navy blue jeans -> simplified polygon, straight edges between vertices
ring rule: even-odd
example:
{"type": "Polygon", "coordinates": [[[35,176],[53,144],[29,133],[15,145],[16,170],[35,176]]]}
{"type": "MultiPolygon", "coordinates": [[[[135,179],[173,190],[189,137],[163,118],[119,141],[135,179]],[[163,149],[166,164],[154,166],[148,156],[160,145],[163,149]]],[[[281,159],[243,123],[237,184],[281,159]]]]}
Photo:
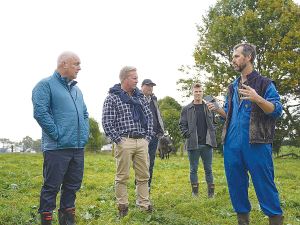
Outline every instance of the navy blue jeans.
{"type": "Polygon", "coordinates": [[[41,190],[40,201],[40,207],[38,211],[39,213],[44,212],[48,212],[53,211],[56,207],[56,197],[60,189],[61,190],[60,205],[60,209],[63,210],[75,207],[76,192],[80,189],[82,181],[83,176],[84,164],[84,148],[80,149],[72,149],[50,150],[43,152],[44,162],[43,169],[43,173],[44,183],[41,190]]]}
{"type": "Polygon", "coordinates": [[[205,178],[207,183],[214,183],[212,168],[213,150],[211,146],[207,145],[199,145],[199,149],[193,150],[188,150],[188,155],[190,166],[190,182],[193,183],[198,183],[198,176],[197,174],[199,161],[200,155],[201,157],[205,173],[205,178]]]}
{"type": "Polygon", "coordinates": [[[148,186],[150,187],[151,185],[153,170],[156,154],[157,147],[158,143],[158,137],[153,137],[149,144],[148,149],[149,156],[150,162],[149,170],[150,176],[150,178],[148,182],[148,186]]]}

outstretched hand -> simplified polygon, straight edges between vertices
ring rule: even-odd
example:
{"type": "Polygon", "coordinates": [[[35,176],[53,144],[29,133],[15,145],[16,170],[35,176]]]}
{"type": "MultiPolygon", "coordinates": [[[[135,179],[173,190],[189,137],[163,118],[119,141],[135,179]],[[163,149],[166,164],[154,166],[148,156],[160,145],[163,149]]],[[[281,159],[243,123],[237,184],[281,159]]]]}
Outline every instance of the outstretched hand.
{"type": "Polygon", "coordinates": [[[226,118],[226,114],[223,108],[221,108],[218,103],[216,98],[213,98],[213,100],[217,105],[218,107],[219,105],[219,108],[215,109],[215,107],[213,103],[211,102],[206,102],[206,104],[209,110],[217,113],[224,119],[226,118]]]}
{"type": "MultiPolygon", "coordinates": [[[[214,111],[215,109],[215,107],[213,103],[211,102],[206,102],[206,104],[208,108],[210,111],[214,111]]],[[[219,105],[216,99],[214,97],[213,100],[219,107],[219,105]]]]}
{"type": "Polygon", "coordinates": [[[239,89],[239,93],[245,96],[246,97],[241,97],[241,100],[248,100],[252,102],[257,102],[261,99],[261,95],[260,97],[255,90],[256,89],[254,89],[249,86],[242,84],[242,86],[246,89],[239,89]]]}

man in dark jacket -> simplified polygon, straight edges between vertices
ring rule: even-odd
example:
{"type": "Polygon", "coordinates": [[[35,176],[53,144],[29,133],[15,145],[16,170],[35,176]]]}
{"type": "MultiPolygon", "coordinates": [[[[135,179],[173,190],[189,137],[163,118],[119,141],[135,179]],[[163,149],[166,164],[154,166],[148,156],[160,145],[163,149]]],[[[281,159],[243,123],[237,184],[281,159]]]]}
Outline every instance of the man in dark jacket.
{"type": "Polygon", "coordinates": [[[74,220],[75,216],[75,204],[76,193],[80,188],[83,176],[84,162],[84,147],[86,146],[89,135],[89,122],[87,109],[80,89],[76,86],[77,82],[74,80],[81,69],[79,56],[72,52],[64,52],[58,57],[57,68],[53,75],[42,80],[36,85],[32,92],[32,99],[34,110],[34,117],[42,129],[42,148],[44,159],[43,173],[44,181],[41,191],[39,212],[41,215],[41,224],[51,224],[53,210],[56,208],[56,196],[61,188],[60,207],[58,211],[59,220],[60,224],[75,224],[74,220]]]}
{"type": "Polygon", "coordinates": [[[225,171],[231,200],[234,210],[237,212],[238,224],[249,224],[251,207],[248,197],[249,178],[248,173],[249,171],[262,211],[269,216],[269,224],[279,225],[283,224],[283,213],[281,207],[278,192],[274,180],[274,171],[272,155],[272,145],[274,134],[276,117],[277,118],[282,114],[282,106],[273,81],[260,75],[256,71],[252,69],[256,55],[255,46],[251,44],[246,43],[236,45],[233,50],[233,64],[236,71],[241,73],[241,76],[228,86],[228,92],[226,97],[224,109],[219,107],[217,111],[212,103],[207,103],[210,110],[215,111],[220,114],[220,119],[225,122],[222,135],[222,141],[224,152],[224,159],[225,171]]]}
{"type": "MultiPolygon", "coordinates": [[[[154,84],[150,79],[145,79],[142,83],[141,89],[142,93],[146,96],[153,116],[153,132],[155,133],[148,145],[148,151],[150,160],[150,164],[149,169],[150,176],[148,184],[149,188],[149,194],[150,196],[150,191],[154,165],[157,147],[159,138],[161,138],[164,134],[164,130],[163,121],[159,107],[157,102],[157,98],[153,93],[153,86],[156,86],[155,82],[154,84]]],[[[139,202],[137,198],[136,203],[139,206],[139,202]]]]}
{"type": "Polygon", "coordinates": [[[214,190],[215,186],[213,176],[212,167],[213,151],[212,147],[217,147],[216,140],[216,129],[217,125],[214,113],[209,110],[203,100],[203,94],[202,87],[198,82],[192,86],[192,94],[194,98],[193,102],[184,107],[181,112],[179,126],[182,135],[186,140],[185,149],[187,150],[190,164],[190,181],[192,186],[193,196],[198,196],[198,188],[199,186],[197,173],[200,155],[202,160],[205,173],[205,178],[207,183],[208,197],[210,198],[214,198],[214,190]]]}

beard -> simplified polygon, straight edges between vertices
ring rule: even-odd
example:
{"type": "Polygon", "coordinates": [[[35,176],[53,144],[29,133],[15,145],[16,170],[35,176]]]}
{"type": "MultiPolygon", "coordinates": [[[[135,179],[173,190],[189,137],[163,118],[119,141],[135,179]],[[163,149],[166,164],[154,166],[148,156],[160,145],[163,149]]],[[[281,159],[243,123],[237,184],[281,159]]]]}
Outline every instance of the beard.
{"type": "Polygon", "coordinates": [[[245,60],[239,65],[236,64],[235,71],[240,72],[242,72],[246,66],[246,64],[245,60]]]}

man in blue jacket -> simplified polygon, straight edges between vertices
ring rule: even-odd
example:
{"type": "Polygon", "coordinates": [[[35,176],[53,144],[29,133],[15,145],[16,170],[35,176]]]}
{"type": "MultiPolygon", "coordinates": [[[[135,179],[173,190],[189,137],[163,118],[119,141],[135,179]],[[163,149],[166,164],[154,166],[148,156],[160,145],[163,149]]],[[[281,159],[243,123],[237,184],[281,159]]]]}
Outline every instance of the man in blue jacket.
{"type": "Polygon", "coordinates": [[[42,149],[44,160],[43,171],[44,183],[41,190],[39,213],[41,214],[41,224],[51,224],[53,210],[56,208],[56,196],[61,189],[60,206],[58,213],[60,224],[75,224],[74,220],[75,216],[75,204],[76,193],[80,188],[83,176],[84,162],[84,147],[86,146],[89,135],[89,122],[87,109],[83,99],[82,93],[76,85],[77,74],[81,70],[79,57],[74,52],[64,52],[58,57],[57,68],[52,76],[42,79],[34,88],[32,94],[32,99],[34,111],[34,117],[42,129],[42,149]]]}
{"type": "Polygon", "coordinates": [[[241,73],[241,76],[232,83],[228,88],[224,109],[220,108],[216,110],[212,103],[206,103],[209,109],[220,114],[220,119],[225,122],[222,135],[222,141],[224,153],[224,160],[225,170],[231,201],[235,212],[237,212],[238,224],[249,224],[251,207],[248,197],[249,178],[248,173],[249,171],[262,211],[269,216],[269,224],[275,225],[279,225],[283,224],[283,213],[280,204],[278,192],[274,182],[274,171],[272,155],[272,145],[274,134],[276,118],[280,116],[282,112],[282,107],[279,96],[276,90],[275,82],[258,74],[252,67],[256,56],[255,45],[245,43],[236,45],[233,50],[233,64],[236,71],[241,73]]]}

